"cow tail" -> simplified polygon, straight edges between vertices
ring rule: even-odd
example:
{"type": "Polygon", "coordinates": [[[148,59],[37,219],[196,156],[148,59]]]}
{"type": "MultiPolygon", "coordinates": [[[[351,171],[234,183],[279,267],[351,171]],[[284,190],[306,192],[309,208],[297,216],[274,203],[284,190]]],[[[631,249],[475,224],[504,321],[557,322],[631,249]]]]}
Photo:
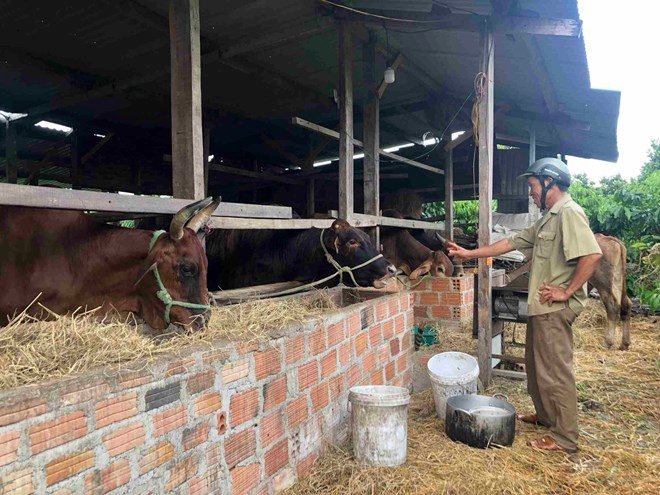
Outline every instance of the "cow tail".
{"type": "Polygon", "coordinates": [[[420,347],[422,343],[423,335],[423,329],[421,325],[420,325],[417,330],[414,337],[414,347],[415,351],[419,350],[420,347]]]}

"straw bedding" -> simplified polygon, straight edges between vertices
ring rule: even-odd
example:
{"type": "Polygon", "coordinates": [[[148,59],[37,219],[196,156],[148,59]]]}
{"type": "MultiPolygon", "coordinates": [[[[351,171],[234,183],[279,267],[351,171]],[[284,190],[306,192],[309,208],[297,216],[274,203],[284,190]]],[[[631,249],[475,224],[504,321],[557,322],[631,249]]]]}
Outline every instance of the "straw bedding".
{"type": "Polygon", "coordinates": [[[53,315],[55,319],[51,321],[37,321],[23,313],[12,320],[9,325],[0,329],[0,389],[6,389],[81,372],[97,367],[112,364],[123,365],[136,360],[152,360],[167,353],[177,353],[190,344],[204,343],[221,346],[230,342],[247,344],[274,336],[294,325],[301,325],[338,307],[325,291],[318,291],[311,296],[249,302],[212,309],[208,325],[205,330],[194,332],[183,331],[156,336],[143,331],[133,318],[120,318],[116,316],[109,316],[101,320],[91,312],[62,316],[53,315]]]}
{"type": "MultiPolygon", "coordinates": [[[[337,495],[378,494],[454,494],[458,495],[507,494],[658,494],[660,482],[660,320],[651,318],[634,318],[631,332],[632,344],[628,352],[608,350],[603,347],[604,312],[600,303],[592,302],[575,324],[575,356],[579,406],[580,450],[575,454],[552,453],[533,450],[525,443],[544,434],[544,429],[518,422],[515,442],[511,448],[480,450],[450,441],[445,435],[443,422],[436,418],[431,391],[415,394],[409,408],[408,459],[404,466],[392,469],[359,467],[352,459],[350,446],[329,447],[308,476],[289,490],[286,495],[327,494],[337,495]]],[[[490,395],[497,392],[506,394],[518,411],[532,411],[532,406],[523,381],[495,378],[485,394],[490,395]]],[[[458,334],[440,330],[440,343],[434,351],[457,350],[474,353],[477,343],[467,334],[458,334]]],[[[517,342],[524,341],[524,325],[519,325],[516,334],[517,342]]],[[[507,349],[509,354],[521,354],[521,348],[507,349]]],[[[511,332],[508,328],[506,340],[511,341],[511,332]]]]}

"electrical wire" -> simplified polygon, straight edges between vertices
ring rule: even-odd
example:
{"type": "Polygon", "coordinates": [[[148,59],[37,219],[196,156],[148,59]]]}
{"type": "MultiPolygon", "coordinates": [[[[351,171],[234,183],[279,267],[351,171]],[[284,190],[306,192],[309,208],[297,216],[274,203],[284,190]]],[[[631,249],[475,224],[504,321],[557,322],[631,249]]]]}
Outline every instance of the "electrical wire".
{"type": "Polygon", "coordinates": [[[372,17],[380,19],[385,20],[415,24],[431,24],[439,22],[439,20],[418,20],[410,19],[398,18],[376,14],[346,6],[346,5],[336,3],[329,0],[318,0],[322,3],[325,3],[343,9],[360,14],[365,16],[372,17]]]}

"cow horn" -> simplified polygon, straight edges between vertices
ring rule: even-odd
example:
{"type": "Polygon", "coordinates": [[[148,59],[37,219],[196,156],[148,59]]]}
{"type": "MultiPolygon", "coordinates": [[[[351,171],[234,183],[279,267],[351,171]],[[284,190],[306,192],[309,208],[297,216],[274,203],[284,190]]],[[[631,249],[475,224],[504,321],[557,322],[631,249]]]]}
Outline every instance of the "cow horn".
{"type": "Polygon", "coordinates": [[[195,202],[184,207],[176,213],[171,222],[169,229],[170,237],[174,240],[180,240],[183,236],[183,229],[190,218],[199,210],[206,207],[214,200],[211,196],[195,202]]]}
{"type": "Polygon", "coordinates": [[[196,232],[208,222],[211,217],[212,213],[216,210],[222,199],[219,195],[213,202],[199,211],[190,219],[186,225],[186,227],[196,232]]]}

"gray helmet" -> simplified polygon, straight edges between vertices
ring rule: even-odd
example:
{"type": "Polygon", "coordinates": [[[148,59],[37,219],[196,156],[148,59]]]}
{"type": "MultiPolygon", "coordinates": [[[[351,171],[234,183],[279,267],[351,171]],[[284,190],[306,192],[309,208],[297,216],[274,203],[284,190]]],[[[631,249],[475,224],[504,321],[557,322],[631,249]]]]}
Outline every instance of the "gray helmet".
{"type": "Polygon", "coordinates": [[[556,182],[565,184],[567,187],[572,183],[572,178],[567,166],[564,162],[556,158],[541,158],[530,165],[526,172],[520,175],[519,178],[533,176],[548,177],[552,179],[556,182]]]}

